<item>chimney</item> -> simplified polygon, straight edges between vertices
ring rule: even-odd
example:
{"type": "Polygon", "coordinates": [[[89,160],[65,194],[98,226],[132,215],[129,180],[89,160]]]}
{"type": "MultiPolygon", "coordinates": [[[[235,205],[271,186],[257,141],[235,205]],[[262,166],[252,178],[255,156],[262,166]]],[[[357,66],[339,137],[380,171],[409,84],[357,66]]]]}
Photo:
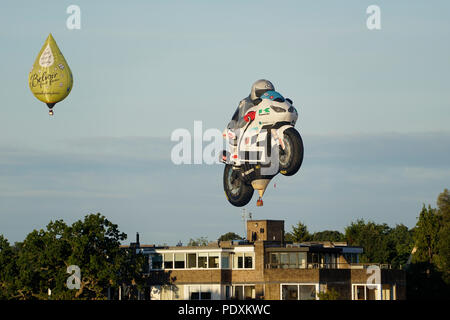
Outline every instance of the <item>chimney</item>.
{"type": "Polygon", "coordinates": [[[140,244],[139,241],[139,234],[137,231],[136,236],[136,244],[138,248],[140,244]]]}

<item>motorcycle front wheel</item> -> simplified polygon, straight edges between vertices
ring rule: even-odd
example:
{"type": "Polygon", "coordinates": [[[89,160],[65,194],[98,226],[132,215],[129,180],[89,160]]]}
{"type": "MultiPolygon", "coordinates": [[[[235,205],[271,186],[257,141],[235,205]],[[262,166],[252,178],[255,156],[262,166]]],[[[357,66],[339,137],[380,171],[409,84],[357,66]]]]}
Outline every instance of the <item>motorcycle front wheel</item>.
{"type": "Polygon", "coordinates": [[[233,166],[229,164],[226,164],[223,175],[223,184],[225,193],[228,200],[231,204],[237,207],[242,207],[249,203],[253,195],[254,190],[252,186],[241,179],[240,174],[240,170],[233,170],[233,166]]]}
{"type": "Polygon", "coordinates": [[[292,127],[287,129],[283,133],[283,142],[285,147],[283,151],[280,145],[279,156],[279,169],[280,173],[286,176],[291,176],[295,174],[300,169],[303,159],[303,154],[304,152],[302,139],[299,133],[295,128],[292,127]]]}

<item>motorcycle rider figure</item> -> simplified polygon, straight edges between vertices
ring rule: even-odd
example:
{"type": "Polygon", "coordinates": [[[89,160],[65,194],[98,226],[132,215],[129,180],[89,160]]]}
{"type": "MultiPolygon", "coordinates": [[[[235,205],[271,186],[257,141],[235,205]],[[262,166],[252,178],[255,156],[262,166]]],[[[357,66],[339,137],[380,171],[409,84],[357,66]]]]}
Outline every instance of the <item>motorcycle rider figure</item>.
{"type": "Polygon", "coordinates": [[[241,100],[232,118],[227,127],[229,134],[234,135],[234,140],[236,135],[236,131],[244,126],[248,122],[254,119],[255,114],[251,112],[247,115],[247,110],[260,103],[261,101],[260,97],[267,91],[274,91],[275,89],[273,85],[270,81],[264,79],[260,79],[255,82],[252,86],[249,96],[241,100]]]}
{"type": "MultiPolygon", "coordinates": [[[[255,116],[255,112],[247,112],[248,110],[261,102],[261,97],[264,93],[268,91],[275,91],[274,85],[269,81],[264,79],[260,79],[253,83],[250,94],[245,98],[241,100],[236,110],[233,115],[231,120],[228,124],[224,132],[224,136],[228,136],[230,144],[231,153],[234,154],[236,153],[237,140],[237,134],[239,134],[239,130],[244,127],[247,122],[254,120],[255,116]]],[[[223,152],[221,161],[225,163],[227,158],[230,154],[224,150],[223,152]]]]}

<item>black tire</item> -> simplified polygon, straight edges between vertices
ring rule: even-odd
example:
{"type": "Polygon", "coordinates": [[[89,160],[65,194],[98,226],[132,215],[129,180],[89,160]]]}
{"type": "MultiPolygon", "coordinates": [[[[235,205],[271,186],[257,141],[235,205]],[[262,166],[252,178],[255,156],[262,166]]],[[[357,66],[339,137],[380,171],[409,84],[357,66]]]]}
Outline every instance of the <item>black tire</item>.
{"type": "Polygon", "coordinates": [[[252,186],[241,179],[239,170],[233,170],[232,165],[226,164],[223,175],[223,185],[226,196],[229,202],[236,207],[240,207],[244,206],[249,203],[253,195],[254,190],[252,186]]]}
{"type": "Polygon", "coordinates": [[[291,176],[295,174],[300,169],[303,159],[304,150],[303,145],[302,139],[300,135],[296,129],[291,127],[284,131],[283,143],[285,144],[285,150],[282,150],[280,145],[279,162],[279,169],[280,173],[286,176],[291,176]]]}

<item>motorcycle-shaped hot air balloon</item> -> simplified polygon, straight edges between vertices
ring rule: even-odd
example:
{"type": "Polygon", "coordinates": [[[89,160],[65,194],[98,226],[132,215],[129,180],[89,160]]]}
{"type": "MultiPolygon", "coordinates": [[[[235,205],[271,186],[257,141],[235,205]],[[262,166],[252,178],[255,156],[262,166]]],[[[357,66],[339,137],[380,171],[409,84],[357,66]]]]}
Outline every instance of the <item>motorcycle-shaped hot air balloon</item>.
{"type": "Polygon", "coordinates": [[[35,97],[48,105],[49,110],[49,114],[53,115],[53,109],[54,105],[67,97],[71,90],[73,85],[73,78],[72,73],[64,57],[58,47],[52,35],[50,33],[35,61],[32,69],[29,75],[29,87],[35,97]]]}
{"type": "Polygon", "coordinates": [[[251,114],[252,118],[246,119],[247,123],[232,138],[228,129],[225,129],[223,135],[229,147],[229,151],[224,151],[221,161],[226,164],[223,175],[223,184],[226,197],[231,204],[238,207],[245,206],[251,199],[256,188],[259,194],[256,206],[263,206],[262,197],[271,179],[279,173],[286,176],[292,176],[300,169],[303,159],[303,143],[300,134],[294,127],[298,118],[298,113],[291,99],[286,99],[279,93],[275,91],[268,91],[260,97],[261,102],[247,111],[247,115],[251,114]]]}

